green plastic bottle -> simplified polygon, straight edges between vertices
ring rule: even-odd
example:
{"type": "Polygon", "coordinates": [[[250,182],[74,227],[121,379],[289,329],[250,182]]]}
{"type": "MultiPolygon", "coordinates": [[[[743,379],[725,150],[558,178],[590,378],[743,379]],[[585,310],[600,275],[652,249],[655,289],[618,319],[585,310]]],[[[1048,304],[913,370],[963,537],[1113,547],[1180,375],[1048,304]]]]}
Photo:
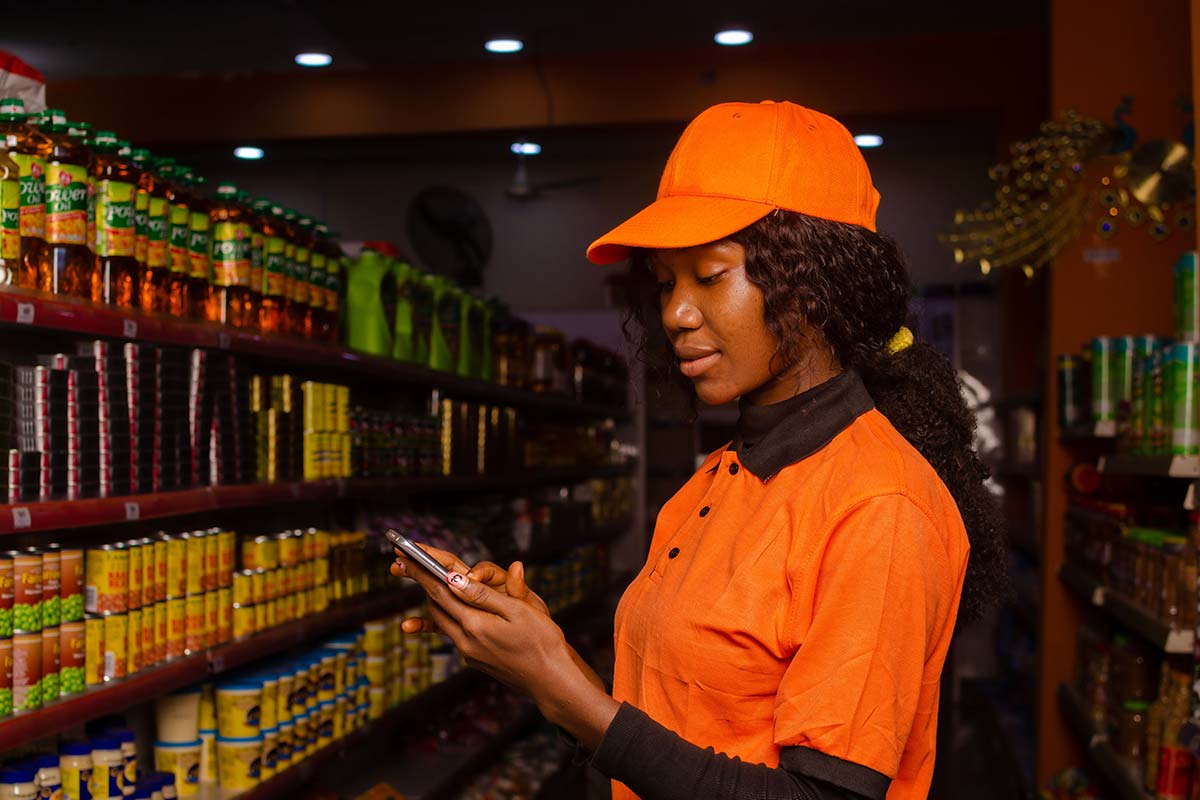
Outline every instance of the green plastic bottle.
{"type": "Polygon", "coordinates": [[[393,339],[386,306],[396,304],[396,284],[395,273],[386,257],[377,251],[368,248],[363,250],[357,261],[352,263],[347,274],[346,315],[345,333],[347,346],[351,349],[379,356],[387,356],[392,353],[393,339]]]}

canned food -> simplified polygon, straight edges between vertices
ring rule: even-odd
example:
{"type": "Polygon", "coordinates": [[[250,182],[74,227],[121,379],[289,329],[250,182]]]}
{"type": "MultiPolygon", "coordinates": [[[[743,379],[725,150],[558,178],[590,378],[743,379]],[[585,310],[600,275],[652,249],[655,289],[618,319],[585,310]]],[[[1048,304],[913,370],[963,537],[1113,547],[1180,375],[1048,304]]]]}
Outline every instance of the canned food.
{"type": "Polygon", "coordinates": [[[57,627],[61,621],[61,601],[62,583],[61,546],[52,543],[41,552],[42,564],[42,600],[43,628],[57,627]]]}
{"type": "Polygon", "coordinates": [[[1174,266],[1174,286],[1173,297],[1174,301],[1175,335],[1179,341],[1190,342],[1200,341],[1200,282],[1197,275],[1197,252],[1184,252],[1174,266]]]}
{"type": "Polygon", "coordinates": [[[69,621],[61,624],[59,628],[60,658],[60,694],[65,696],[83,691],[86,684],[85,668],[86,660],[86,625],[84,621],[69,621]]]}
{"type": "Polygon", "coordinates": [[[168,659],[179,657],[185,654],[187,623],[187,613],[186,599],[181,597],[166,600],[167,633],[166,642],[166,655],[168,659]]]}
{"type": "Polygon", "coordinates": [[[128,655],[129,622],[127,614],[112,614],[104,617],[104,681],[109,681],[127,677],[128,655]]]}
{"type": "Polygon", "coordinates": [[[301,550],[299,540],[290,532],[283,532],[275,535],[277,543],[279,560],[279,564],[284,567],[291,567],[299,563],[301,550]]]}
{"type": "Polygon", "coordinates": [[[142,578],[142,607],[148,607],[157,601],[157,578],[158,574],[157,557],[158,551],[153,540],[145,537],[137,540],[141,551],[143,563],[142,578]]]}
{"type": "Polygon", "coordinates": [[[44,628],[41,634],[42,658],[42,671],[41,688],[43,705],[57,698],[61,692],[60,671],[60,659],[61,639],[59,626],[44,628]]]}
{"type": "MultiPolygon", "coordinates": [[[[60,551],[61,595],[61,622],[74,622],[83,621],[85,612],[84,593],[85,582],[83,550],[76,548],[65,548],[60,551]]],[[[0,562],[0,569],[4,568],[2,562],[0,562]]]]}
{"type": "Polygon", "coordinates": [[[218,540],[219,556],[218,587],[229,587],[232,583],[234,573],[236,569],[236,534],[232,531],[216,530],[218,540]]]}
{"type": "Polygon", "coordinates": [[[124,543],[128,559],[127,610],[140,609],[142,602],[144,571],[144,565],[143,550],[138,539],[134,539],[124,543]]]}
{"type": "Polygon", "coordinates": [[[310,528],[303,532],[301,548],[301,561],[312,561],[316,556],[316,546],[317,530],[314,528],[310,528]]]}
{"type": "Polygon", "coordinates": [[[14,712],[38,710],[42,704],[41,666],[42,654],[42,638],[40,633],[15,633],[12,639],[12,687],[14,712]]]}
{"type": "Polygon", "coordinates": [[[1175,344],[1171,349],[1171,355],[1167,370],[1168,401],[1171,411],[1171,452],[1175,455],[1200,455],[1200,410],[1197,405],[1196,382],[1200,365],[1200,346],[1193,342],[1175,344]]]}
{"type": "Polygon", "coordinates": [[[214,646],[225,641],[218,638],[219,629],[218,594],[217,590],[213,589],[204,594],[205,636],[206,646],[214,646]]]}
{"type": "Polygon", "coordinates": [[[278,568],[264,570],[263,587],[263,600],[268,601],[273,601],[278,597],[279,591],[279,585],[278,568]]]}
{"type": "Polygon", "coordinates": [[[154,601],[158,603],[167,599],[168,575],[169,544],[165,533],[160,533],[153,541],[155,571],[154,582],[154,601]]]}
{"type": "Polygon", "coordinates": [[[205,591],[215,590],[218,586],[218,576],[220,557],[220,542],[217,534],[206,533],[204,540],[204,569],[203,582],[205,591]]]}
{"type": "Polygon", "coordinates": [[[127,663],[126,674],[134,674],[142,668],[143,655],[142,651],[143,609],[131,609],[127,615],[127,663]]]}
{"type": "Polygon", "coordinates": [[[13,645],[12,638],[0,639],[0,717],[13,713],[13,692],[12,688],[13,674],[13,645]]]}
{"type": "Polygon", "coordinates": [[[1095,422],[1114,420],[1117,411],[1113,388],[1114,344],[1112,337],[1096,337],[1092,343],[1092,409],[1095,422]]]}
{"type": "Polygon", "coordinates": [[[293,605],[295,610],[294,619],[302,619],[309,613],[307,592],[301,591],[297,591],[292,595],[293,599],[293,605]]]}
{"type": "Polygon", "coordinates": [[[168,657],[169,624],[168,613],[168,601],[164,600],[155,603],[154,610],[154,642],[156,662],[164,662],[168,657]]]}
{"type": "Polygon", "coordinates": [[[85,659],[84,666],[85,684],[89,686],[96,685],[104,682],[106,645],[105,640],[105,618],[98,616],[88,616],[85,620],[85,659]]]}
{"type": "Polygon", "coordinates": [[[289,593],[282,596],[278,599],[278,604],[279,608],[277,616],[281,624],[290,622],[295,620],[295,601],[294,594],[289,593]]]}
{"type": "Polygon", "coordinates": [[[162,534],[162,540],[166,546],[165,577],[165,599],[184,598],[187,593],[187,557],[188,541],[185,534],[172,535],[162,534]]]}
{"type": "Polygon", "coordinates": [[[8,553],[0,553],[0,638],[8,638],[13,635],[14,629],[13,607],[14,603],[14,571],[13,556],[8,553]]]}
{"type": "Polygon", "coordinates": [[[262,631],[268,629],[267,616],[267,612],[269,604],[264,602],[254,604],[255,616],[255,630],[262,631]]]}
{"type": "Polygon", "coordinates": [[[228,587],[223,587],[217,591],[218,598],[217,641],[223,643],[230,641],[233,637],[233,590],[228,587]]]}
{"type": "Polygon", "coordinates": [[[35,633],[41,631],[43,622],[42,561],[40,554],[26,551],[11,551],[10,555],[13,565],[14,596],[13,603],[14,633],[35,633]]]}
{"type": "Polygon", "coordinates": [[[186,558],[185,562],[186,574],[186,595],[200,595],[204,590],[205,548],[205,534],[202,530],[193,532],[181,534],[180,537],[186,541],[186,558]]]}
{"type": "Polygon", "coordinates": [[[253,572],[249,570],[243,570],[233,575],[232,592],[234,602],[243,605],[249,605],[254,602],[253,587],[253,572]]]}
{"type": "Polygon", "coordinates": [[[157,664],[160,659],[156,643],[157,608],[158,604],[152,603],[143,607],[141,617],[141,663],[143,668],[157,664]]]}
{"type": "Polygon", "coordinates": [[[87,549],[85,564],[85,609],[87,613],[98,614],[124,613],[127,609],[128,595],[128,553],[117,545],[105,544],[87,549]]]}
{"type": "Polygon", "coordinates": [[[233,635],[234,640],[249,637],[257,631],[256,622],[257,616],[253,605],[234,605],[232,613],[233,635]]]}
{"type": "Polygon", "coordinates": [[[198,652],[207,646],[207,638],[204,594],[189,595],[186,599],[185,644],[185,652],[190,654],[198,652]]]}
{"type": "Polygon", "coordinates": [[[251,577],[252,602],[256,604],[262,603],[266,598],[266,570],[259,568],[253,571],[251,577]]]}

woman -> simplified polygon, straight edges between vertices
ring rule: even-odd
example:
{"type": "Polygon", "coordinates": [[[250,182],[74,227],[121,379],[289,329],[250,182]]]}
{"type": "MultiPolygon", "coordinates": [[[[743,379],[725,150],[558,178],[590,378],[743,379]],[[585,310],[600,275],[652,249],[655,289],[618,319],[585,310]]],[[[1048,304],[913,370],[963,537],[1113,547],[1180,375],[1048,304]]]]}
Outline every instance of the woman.
{"type": "Polygon", "coordinates": [[[689,124],[666,166],[656,202],[590,246],[589,259],[606,264],[628,257],[653,298],[632,311],[643,330],[642,353],[665,344],[702,402],[718,405],[740,397],[738,438],[708,460],[660,513],[646,565],[625,593],[616,615],[616,664],[613,696],[566,643],[538,598],[524,587],[522,567],[466,566],[445,552],[434,554],[453,571],[445,584],[400,558],[393,571],[418,579],[431,598],[433,620],[477,667],[534,697],[544,715],[593,752],[592,764],[614,780],[614,798],[925,798],[933,773],[940,673],[957,620],[976,617],[1002,584],[1003,546],[992,505],[981,485],[987,473],[971,448],[973,426],[949,363],[903,328],[910,287],[895,244],[874,232],[878,194],[849,132],[827,116],[790,103],[715,105],[689,124]]]}

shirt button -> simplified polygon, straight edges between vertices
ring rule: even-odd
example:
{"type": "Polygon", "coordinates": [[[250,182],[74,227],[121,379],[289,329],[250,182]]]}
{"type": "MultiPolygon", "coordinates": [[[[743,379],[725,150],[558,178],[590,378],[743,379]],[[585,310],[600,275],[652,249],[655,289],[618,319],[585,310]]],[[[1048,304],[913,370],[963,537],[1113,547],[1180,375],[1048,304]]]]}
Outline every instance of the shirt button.
{"type": "Polygon", "coordinates": [[[736,475],[739,470],[739,465],[736,463],[731,463],[729,467],[729,473],[732,475],[736,475]]]}
{"type": "Polygon", "coordinates": [[[678,547],[674,547],[669,551],[668,555],[671,560],[677,557],[680,551],[678,547]]]}
{"type": "Polygon", "coordinates": [[[699,512],[699,516],[703,518],[707,516],[711,510],[709,506],[704,506],[699,512]]]}

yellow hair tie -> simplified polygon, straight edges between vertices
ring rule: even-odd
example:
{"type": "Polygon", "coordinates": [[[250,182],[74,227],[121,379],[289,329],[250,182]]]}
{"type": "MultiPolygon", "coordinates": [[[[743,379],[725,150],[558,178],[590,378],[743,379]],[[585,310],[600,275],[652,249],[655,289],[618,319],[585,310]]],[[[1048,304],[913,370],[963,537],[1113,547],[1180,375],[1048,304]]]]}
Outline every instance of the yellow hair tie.
{"type": "Polygon", "coordinates": [[[913,345],[914,339],[912,332],[906,327],[902,326],[889,342],[887,346],[888,353],[893,356],[913,345]]]}

